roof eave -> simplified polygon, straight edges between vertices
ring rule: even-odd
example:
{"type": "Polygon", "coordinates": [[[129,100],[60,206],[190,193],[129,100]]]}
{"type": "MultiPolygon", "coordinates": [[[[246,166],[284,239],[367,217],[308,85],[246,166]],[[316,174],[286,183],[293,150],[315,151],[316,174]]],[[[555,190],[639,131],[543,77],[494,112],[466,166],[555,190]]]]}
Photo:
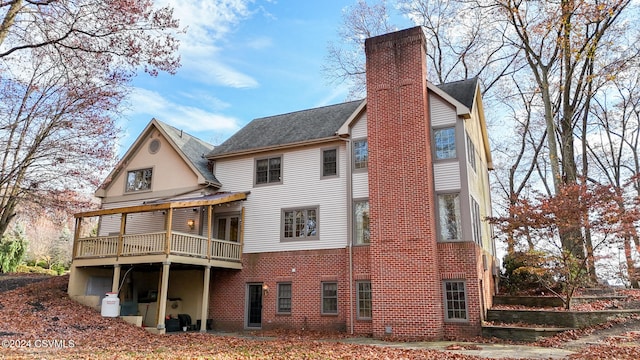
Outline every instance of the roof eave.
{"type": "Polygon", "coordinates": [[[234,157],[251,154],[260,153],[271,151],[288,149],[296,147],[319,144],[323,143],[332,142],[340,139],[339,135],[333,135],[333,136],[309,140],[302,141],[280,145],[276,145],[263,147],[231,152],[220,154],[212,155],[208,155],[206,159],[213,160],[234,157]]]}
{"type": "Polygon", "coordinates": [[[367,102],[365,98],[355,110],[336,132],[336,135],[342,137],[351,135],[349,130],[354,121],[359,117],[362,112],[363,114],[367,102]]]}
{"type": "Polygon", "coordinates": [[[471,110],[466,106],[451,96],[447,93],[428,81],[427,82],[427,86],[428,90],[433,92],[444,99],[455,107],[457,115],[465,119],[471,119],[471,110]]]}

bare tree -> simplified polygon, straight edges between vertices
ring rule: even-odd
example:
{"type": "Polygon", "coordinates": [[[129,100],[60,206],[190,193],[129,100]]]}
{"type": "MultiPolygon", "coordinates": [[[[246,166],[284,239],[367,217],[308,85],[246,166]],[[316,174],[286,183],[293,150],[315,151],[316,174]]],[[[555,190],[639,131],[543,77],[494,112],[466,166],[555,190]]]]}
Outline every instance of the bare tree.
{"type": "Polygon", "coordinates": [[[20,206],[60,207],[72,212],[87,201],[77,193],[87,189],[94,189],[103,172],[110,167],[114,158],[114,148],[117,131],[114,122],[131,79],[140,67],[154,76],[159,71],[174,72],[180,62],[176,55],[177,43],[172,32],[178,27],[170,9],[153,10],[151,1],[91,0],[25,1],[16,0],[0,4],[0,11],[4,11],[0,32],[0,150],[0,235],[4,234],[20,206]]]}
{"type": "Polygon", "coordinates": [[[390,23],[385,0],[370,6],[365,0],[360,0],[355,4],[344,9],[342,24],[338,30],[339,43],[330,42],[327,47],[326,62],[322,69],[326,77],[331,81],[349,84],[349,98],[355,98],[362,97],[366,87],[364,48],[364,40],[370,37],[394,31],[395,27],[390,23]]]}
{"type": "MultiPolygon", "coordinates": [[[[640,81],[639,68],[636,63],[624,75],[616,77],[610,91],[592,102],[590,132],[581,139],[587,150],[587,154],[596,170],[589,179],[595,183],[610,185],[617,193],[620,199],[617,204],[621,213],[627,213],[635,204],[628,202],[631,198],[640,196],[640,192],[636,184],[640,175],[640,160],[639,156],[640,128],[640,81]],[[629,183],[634,191],[625,191],[629,183]]],[[[640,255],[640,236],[635,225],[629,221],[626,225],[629,230],[622,239],[628,278],[633,288],[638,288],[640,279],[634,256],[640,255]]]]}
{"type": "MultiPolygon", "coordinates": [[[[611,60],[612,54],[600,54],[605,50],[601,44],[613,39],[618,34],[617,21],[629,4],[629,0],[619,0],[600,2],[594,2],[578,0],[562,0],[558,2],[529,2],[521,0],[498,0],[497,4],[503,10],[505,17],[510,25],[510,31],[506,33],[513,46],[519,47],[539,89],[539,94],[544,111],[550,162],[555,193],[559,192],[562,186],[573,184],[578,181],[579,174],[576,162],[574,141],[575,137],[576,123],[587,107],[594,92],[593,84],[598,76],[605,77],[611,75],[611,68],[607,69],[599,66],[599,61],[607,55],[611,60]]],[[[565,248],[575,250],[574,256],[584,258],[585,254],[581,246],[583,239],[580,229],[565,229],[562,231],[565,248]]]]}

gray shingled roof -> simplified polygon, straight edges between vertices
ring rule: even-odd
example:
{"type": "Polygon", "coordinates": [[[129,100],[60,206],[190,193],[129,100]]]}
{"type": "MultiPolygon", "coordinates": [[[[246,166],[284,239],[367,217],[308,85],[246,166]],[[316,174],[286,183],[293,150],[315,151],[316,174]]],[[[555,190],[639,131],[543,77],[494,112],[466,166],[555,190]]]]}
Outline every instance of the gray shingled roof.
{"type": "Polygon", "coordinates": [[[476,86],[479,78],[474,78],[458,81],[437,85],[438,89],[439,88],[470,109],[473,107],[473,102],[475,94],[476,86]]]}
{"type": "Polygon", "coordinates": [[[210,152],[208,156],[215,156],[223,154],[234,153],[254,149],[291,144],[334,136],[340,127],[354,112],[363,100],[358,100],[339,104],[262,118],[255,119],[248,124],[223,143],[210,152]]]}
{"type": "MultiPolygon", "coordinates": [[[[340,127],[353,113],[363,100],[359,100],[339,104],[256,119],[252,121],[219,146],[215,147],[208,155],[212,157],[255,149],[279,146],[329,137],[333,136],[340,127]]],[[[466,106],[472,109],[477,80],[476,78],[437,85],[438,87],[466,106]]]]}
{"type": "Polygon", "coordinates": [[[208,168],[208,161],[204,156],[213,150],[214,146],[172,126],[155,119],[169,137],[179,149],[201,174],[207,181],[219,184],[219,182],[208,168]]]}

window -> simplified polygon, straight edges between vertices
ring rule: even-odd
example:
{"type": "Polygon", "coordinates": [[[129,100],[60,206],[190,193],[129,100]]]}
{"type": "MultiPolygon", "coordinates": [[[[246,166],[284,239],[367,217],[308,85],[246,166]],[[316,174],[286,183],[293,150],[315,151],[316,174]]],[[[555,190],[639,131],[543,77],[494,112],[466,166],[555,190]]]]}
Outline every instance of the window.
{"type": "Polygon", "coordinates": [[[450,159],[456,158],[455,130],[453,126],[448,128],[434,129],[435,156],[435,160],[450,159]]]}
{"type": "Polygon", "coordinates": [[[256,160],[255,184],[281,183],[281,157],[271,157],[273,158],[260,159],[256,160]]]}
{"type": "Polygon", "coordinates": [[[215,238],[223,240],[239,242],[239,235],[240,215],[223,215],[221,216],[216,216],[214,234],[216,234],[215,238]]]}
{"type": "Polygon", "coordinates": [[[322,314],[338,314],[337,288],[337,282],[322,282],[322,314]]]}
{"type": "Polygon", "coordinates": [[[459,194],[442,194],[438,195],[439,218],[440,226],[440,240],[444,241],[461,240],[461,224],[460,205],[459,194]]]}
{"type": "Polygon", "coordinates": [[[355,232],[354,241],[356,245],[366,244],[370,244],[369,217],[369,200],[363,200],[354,202],[354,222],[355,232]]]}
{"type": "Polygon", "coordinates": [[[368,143],[366,139],[362,139],[364,140],[359,140],[353,141],[353,151],[354,165],[354,169],[366,169],[368,165],[368,143]]]}
{"type": "Polygon", "coordinates": [[[371,283],[368,281],[357,282],[357,315],[358,319],[371,319],[372,315],[372,308],[371,287],[371,283]]]}
{"type": "Polygon", "coordinates": [[[133,192],[140,191],[151,190],[152,171],[151,167],[146,169],[143,169],[131,171],[128,171],[125,192],[133,192]]]}
{"type": "Polygon", "coordinates": [[[329,177],[338,175],[337,160],[337,149],[328,149],[322,151],[322,177],[329,177]]]}
{"type": "Polygon", "coordinates": [[[291,283],[278,283],[277,286],[278,296],[278,300],[277,305],[278,303],[277,313],[291,313],[291,307],[292,303],[291,298],[292,292],[291,283]]]}
{"type": "Polygon", "coordinates": [[[472,207],[471,209],[472,213],[473,229],[473,239],[478,245],[482,245],[482,239],[481,222],[480,209],[479,205],[473,197],[471,197],[471,203],[472,207]]]}
{"type": "Polygon", "coordinates": [[[476,170],[476,156],[475,147],[469,135],[467,134],[466,138],[467,142],[467,155],[468,161],[471,167],[475,172],[476,170]]]}
{"type": "Polygon", "coordinates": [[[465,281],[444,281],[445,311],[445,316],[446,320],[467,320],[466,296],[465,285],[465,281]]]}
{"type": "Polygon", "coordinates": [[[306,240],[318,239],[318,210],[317,206],[312,208],[294,209],[282,210],[282,240],[306,240]]]}

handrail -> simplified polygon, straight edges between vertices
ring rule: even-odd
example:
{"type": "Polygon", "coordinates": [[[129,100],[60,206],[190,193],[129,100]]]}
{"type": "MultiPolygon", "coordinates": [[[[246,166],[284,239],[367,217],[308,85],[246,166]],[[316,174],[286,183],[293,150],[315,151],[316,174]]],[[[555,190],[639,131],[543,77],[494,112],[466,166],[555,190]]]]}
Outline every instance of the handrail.
{"type": "MultiPolygon", "coordinates": [[[[75,258],[94,258],[117,257],[120,248],[120,256],[139,256],[153,254],[161,254],[165,252],[166,240],[166,231],[148,233],[117,235],[89,237],[77,239],[77,253],[75,258]]],[[[209,245],[208,237],[181,232],[171,231],[169,254],[196,257],[215,260],[234,261],[241,261],[242,250],[239,242],[230,241],[212,238],[209,245]]]]}

